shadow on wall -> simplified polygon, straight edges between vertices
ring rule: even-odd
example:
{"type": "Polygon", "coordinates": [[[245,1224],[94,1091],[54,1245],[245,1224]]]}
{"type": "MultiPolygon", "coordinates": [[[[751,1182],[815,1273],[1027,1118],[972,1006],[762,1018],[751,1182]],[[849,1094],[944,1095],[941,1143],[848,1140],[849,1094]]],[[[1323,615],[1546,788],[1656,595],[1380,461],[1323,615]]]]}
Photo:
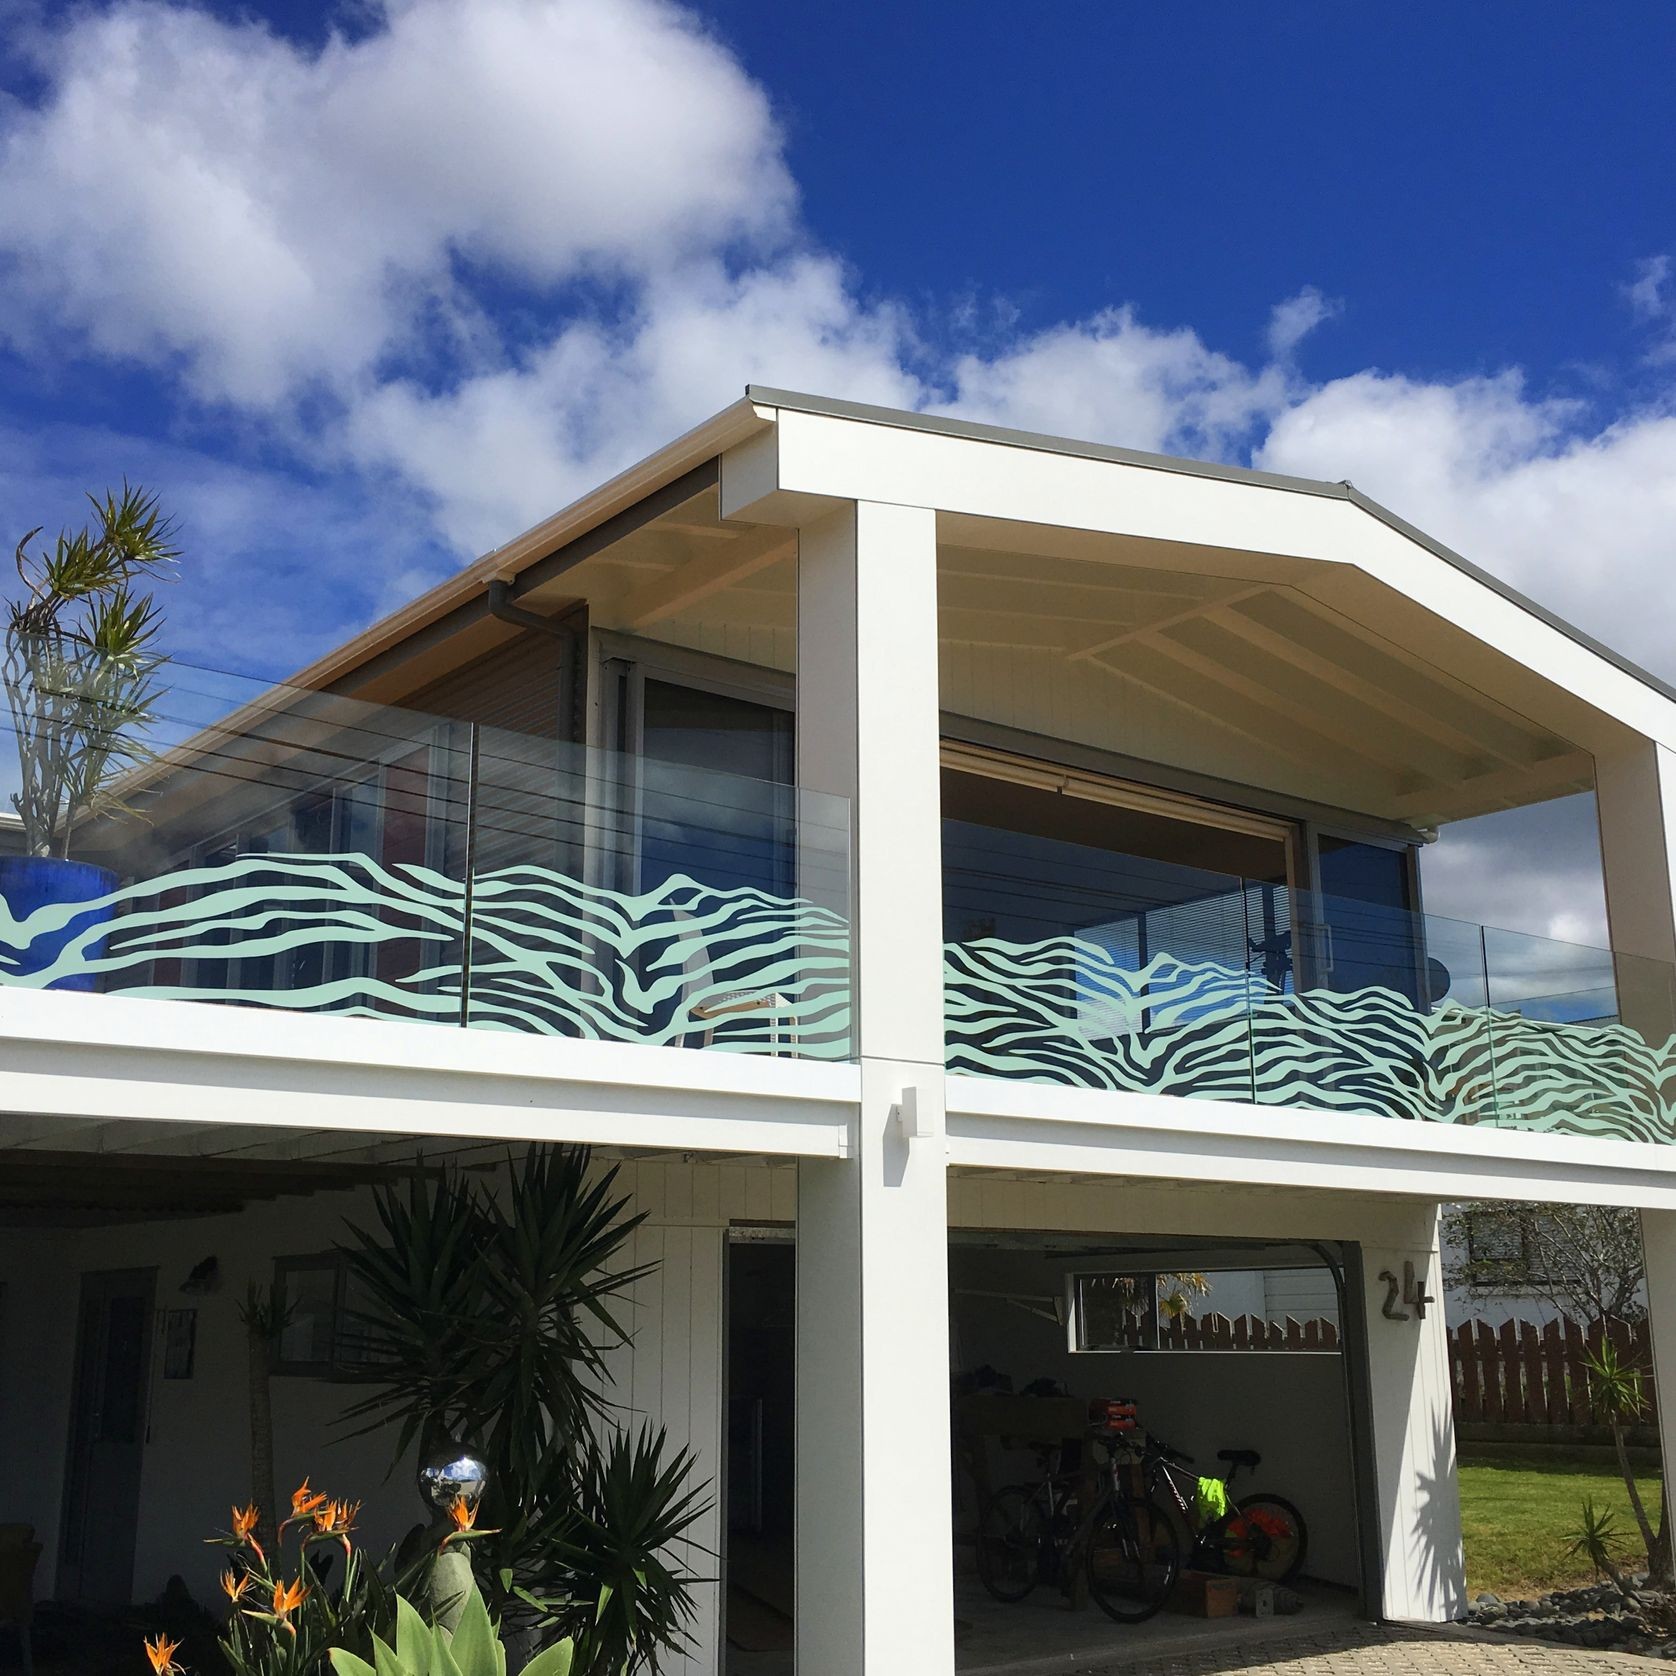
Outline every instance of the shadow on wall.
{"type": "Polygon", "coordinates": [[[1415,1591],[1438,1606],[1443,1616],[1450,1617],[1465,1610],[1466,1598],[1462,1557],[1462,1535],[1452,1415],[1446,1411],[1430,1426],[1425,1463],[1417,1463],[1411,1547],[1415,1591]]]}

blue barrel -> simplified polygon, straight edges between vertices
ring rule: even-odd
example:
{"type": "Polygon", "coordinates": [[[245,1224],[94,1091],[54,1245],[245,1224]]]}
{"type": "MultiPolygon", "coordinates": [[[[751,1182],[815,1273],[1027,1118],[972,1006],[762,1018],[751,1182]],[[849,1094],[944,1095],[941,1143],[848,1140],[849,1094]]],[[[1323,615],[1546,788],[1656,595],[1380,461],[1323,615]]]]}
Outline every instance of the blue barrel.
{"type": "MultiPolygon", "coordinates": [[[[14,918],[22,921],[42,907],[98,901],[115,889],[118,876],[107,869],[88,863],[49,857],[0,857],[0,897],[14,918]]],[[[57,961],[65,947],[87,930],[111,919],[113,910],[108,906],[98,906],[85,913],[72,915],[62,927],[39,932],[21,949],[0,932],[0,984],[46,970],[57,961]]],[[[95,987],[96,974],[81,971],[55,978],[42,987],[90,992],[95,987]]],[[[93,960],[104,954],[105,938],[102,934],[84,947],[84,956],[93,960]]]]}

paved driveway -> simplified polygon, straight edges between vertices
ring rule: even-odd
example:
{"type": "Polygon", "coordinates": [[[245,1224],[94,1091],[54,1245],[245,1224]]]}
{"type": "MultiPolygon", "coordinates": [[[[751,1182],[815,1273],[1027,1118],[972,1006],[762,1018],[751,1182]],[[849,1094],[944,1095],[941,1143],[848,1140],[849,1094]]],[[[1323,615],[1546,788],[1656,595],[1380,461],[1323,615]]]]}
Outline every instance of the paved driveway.
{"type": "Polygon", "coordinates": [[[1568,1648],[1529,1638],[1401,1626],[1359,1626],[1329,1630],[1316,1635],[1191,1647],[1130,1661],[1093,1663],[1080,1667],[1081,1676],[1217,1676],[1221,1673],[1260,1672],[1264,1676],[1610,1676],[1615,1671],[1627,1676],[1655,1676],[1667,1662],[1635,1655],[1568,1648]]]}

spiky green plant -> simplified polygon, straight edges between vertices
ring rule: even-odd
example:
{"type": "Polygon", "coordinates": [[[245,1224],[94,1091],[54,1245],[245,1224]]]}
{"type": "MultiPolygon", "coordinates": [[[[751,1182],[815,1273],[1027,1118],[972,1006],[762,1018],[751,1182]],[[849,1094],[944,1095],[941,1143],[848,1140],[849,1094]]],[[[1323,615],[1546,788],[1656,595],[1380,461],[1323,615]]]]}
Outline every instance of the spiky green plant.
{"type": "MultiPolygon", "coordinates": [[[[427,1623],[405,1599],[398,1597],[394,1647],[374,1636],[372,1663],[347,1650],[334,1648],[329,1656],[336,1676],[506,1676],[507,1653],[496,1633],[482,1595],[473,1591],[452,1633],[427,1623]]],[[[523,1676],[571,1676],[574,1652],[567,1641],[541,1651],[523,1667],[523,1676]]]]}
{"type": "Polygon", "coordinates": [[[1623,1573],[1623,1565],[1628,1555],[1627,1543],[1618,1529],[1615,1515],[1610,1509],[1597,1510],[1591,1498],[1584,1498],[1580,1508],[1581,1524],[1568,1538],[1567,1553],[1569,1557],[1588,1560],[1598,1577],[1604,1574],[1627,1601],[1636,1605],[1638,1598],[1623,1573]]]}
{"type": "Polygon", "coordinates": [[[85,817],[123,811],[115,786],[125,772],[151,758],[146,732],[164,690],[157,676],[167,660],[154,647],[162,616],[152,596],[138,591],[142,582],[165,573],[178,559],[173,521],[163,516],[156,496],[125,482],[120,493],[89,497],[95,520],[77,532],[61,532],[49,547],[34,549],[41,527],[28,531],[14,551],[22,592],[9,604],[1,682],[5,685],[19,758],[20,784],[13,798],[30,855],[67,857],[75,828],[85,817]]]}
{"type": "Polygon", "coordinates": [[[370,1389],[350,1410],[350,1423],[367,1430],[392,1424],[399,1454],[449,1437],[474,1444],[490,1468],[473,1558],[491,1609],[510,1633],[539,1629],[575,1637],[577,1676],[609,1676],[651,1668],[687,1637],[695,1581],[674,1557],[708,1504],[689,1484],[695,1463],[688,1451],[671,1452],[663,1432],[626,1435],[615,1426],[607,1351],[630,1340],[621,1300],[652,1267],[628,1259],[629,1241],[642,1220],[616,1188],[617,1170],[594,1171],[586,1148],[536,1147],[511,1161],[499,1192],[483,1175],[446,1169],[376,1190],[371,1224],[351,1229],[347,1260],[360,1304],[354,1315],[366,1352],[353,1374],[370,1389]]]}
{"type": "Polygon", "coordinates": [[[1609,1427],[1620,1472],[1645,1550],[1648,1573],[1665,1586],[1672,1582],[1668,1528],[1668,1500],[1661,1512],[1660,1527],[1656,1532],[1647,1513],[1628,1449],[1628,1428],[1643,1418],[1648,1408],[1643,1372],[1623,1359],[1609,1334],[1602,1332],[1596,1347],[1586,1353],[1584,1360],[1592,1408],[1609,1427]]]}

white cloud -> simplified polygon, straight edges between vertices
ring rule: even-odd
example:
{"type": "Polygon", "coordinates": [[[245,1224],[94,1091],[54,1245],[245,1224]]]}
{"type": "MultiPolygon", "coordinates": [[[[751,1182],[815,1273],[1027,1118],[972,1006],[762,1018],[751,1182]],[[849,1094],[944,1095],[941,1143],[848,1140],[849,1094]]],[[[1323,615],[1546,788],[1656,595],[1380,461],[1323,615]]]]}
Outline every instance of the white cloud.
{"type": "Polygon", "coordinates": [[[1315,286],[1305,286],[1296,295],[1275,305],[1271,312],[1267,338],[1269,353],[1276,361],[1287,362],[1305,338],[1324,322],[1341,314],[1343,305],[1340,300],[1327,298],[1315,286]]]}
{"type": "Polygon", "coordinates": [[[1676,676],[1676,590],[1671,584],[1676,508],[1676,414],[1656,408],[1591,428],[1575,405],[1531,395],[1517,374],[1430,383],[1366,371],[1309,390],[1277,417],[1254,456],[1257,464],[1283,472],[1346,479],[1441,540],[1658,672],[1676,676]]]}
{"type": "Polygon", "coordinates": [[[1625,288],[1627,297],[1636,315],[1643,320],[1663,318],[1671,306],[1666,296],[1666,288],[1670,280],[1672,264],[1668,253],[1641,260],[1637,265],[1635,278],[1625,288]]]}
{"type": "Polygon", "coordinates": [[[1667,253],[1642,260],[1637,266],[1635,277],[1624,289],[1634,316],[1644,325],[1652,328],[1652,341],[1647,353],[1647,360],[1654,364],[1676,362],[1676,287],[1672,283],[1673,274],[1672,259],[1667,253]]]}
{"type": "Polygon", "coordinates": [[[549,513],[587,488],[742,395],[747,381],[836,392],[856,399],[913,407],[924,397],[920,382],[902,366],[913,340],[905,314],[892,307],[865,308],[851,295],[839,265],[827,257],[797,257],[732,277],[713,261],[650,281],[632,319],[618,326],[585,320],[568,326],[517,365],[479,374],[438,395],[410,382],[391,382],[359,403],[346,425],[347,446],[362,467],[393,470],[424,488],[434,501],[441,529],[461,551],[480,551],[549,513]]]}
{"type": "Polygon", "coordinates": [[[734,242],[774,239],[788,227],[794,196],[766,95],[684,9],[655,0],[390,0],[384,27],[352,42],[336,35],[312,55],[255,25],[233,25],[161,0],[124,0],[108,10],[82,12],[35,44],[50,91],[37,109],[12,108],[0,156],[0,248],[12,257],[13,335],[72,325],[102,354],[183,366],[199,396],[268,406],[315,380],[346,386],[441,307],[473,309],[457,268],[465,260],[539,291],[587,275],[637,278],[734,242]]]}
{"type": "Polygon", "coordinates": [[[1249,440],[1254,426],[1284,407],[1287,383],[1276,367],[1254,370],[1208,347],[1190,328],[1158,329],[1147,326],[1127,307],[1105,310],[1086,321],[1049,328],[989,356],[961,355],[951,368],[952,397],[939,406],[967,417],[1152,450],[1170,450],[1225,457],[1249,440]]]}
{"type": "MultiPolygon", "coordinates": [[[[267,31],[164,0],[118,0],[38,30],[33,49],[45,96],[0,110],[0,331],[51,362],[82,348],[184,381],[189,416],[230,411],[265,445],[292,449],[308,470],[303,486],[137,438],[14,436],[0,504],[15,524],[36,519],[41,498],[99,482],[104,458],[175,494],[194,523],[197,585],[183,651],[217,647],[246,666],[313,650],[433,579],[444,562],[429,534],[466,556],[497,543],[761,382],[1353,482],[1398,512],[1664,674],[1676,675],[1672,534],[1676,527],[1676,390],[1608,416],[1529,387],[1518,372],[1421,380],[1372,369],[1313,384],[1295,366],[1300,343],[1341,308],[1311,286],[1272,307],[1261,363],[1220,352],[1189,327],[1151,324],[1123,305],[1027,333],[989,298],[955,299],[945,317],[985,342],[952,350],[923,340],[907,307],[872,295],[804,233],[769,99],[733,56],[674,0],[387,0],[367,30],[310,52],[267,31]],[[259,653],[248,617],[251,598],[263,600],[259,653]]],[[[1554,856],[1504,894],[1505,849],[1463,833],[1432,859],[1440,896],[1468,915],[1568,930],[1598,927],[1599,902],[1581,892],[1576,832],[1561,823],[1554,856]]],[[[1672,261],[1654,256],[1623,287],[1658,379],[1676,357],[1672,261]]]]}

